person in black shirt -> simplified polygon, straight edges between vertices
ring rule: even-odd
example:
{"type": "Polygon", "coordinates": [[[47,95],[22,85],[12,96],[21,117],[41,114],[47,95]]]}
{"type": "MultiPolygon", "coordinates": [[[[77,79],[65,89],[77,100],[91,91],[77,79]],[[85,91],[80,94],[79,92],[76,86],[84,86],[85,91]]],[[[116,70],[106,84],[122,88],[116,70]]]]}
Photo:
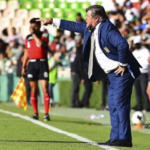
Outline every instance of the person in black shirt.
{"type": "Polygon", "coordinates": [[[92,82],[88,77],[88,69],[85,65],[84,68],[83,72],[84,76],[84,83],[85,91],[82,98],[80,105],[80,107],[88,108],[89,106],[89,100],[93,89],[93,85],[92,82]]]}
{"type": "Polygon", "coordinates": [[[79,86],[81,81],[83,83],[84,82],[83,79],[83,65],[82,50],[81,40],[78,41],[80,42],[76,41],[76,46],[73,50],[73,51],[70,56],[70,60],[71,72],[72,86],[71,101],[71,107],[79,107],[80,103],[79,105],[79,86]]]}
{"type": "Polygon", "coordinates": [[[5,54],[6,52],[6,50],[8,46],[7,42],[6,44],[1,38],[0,40],[0,53],[1,53],[5,54]]]}

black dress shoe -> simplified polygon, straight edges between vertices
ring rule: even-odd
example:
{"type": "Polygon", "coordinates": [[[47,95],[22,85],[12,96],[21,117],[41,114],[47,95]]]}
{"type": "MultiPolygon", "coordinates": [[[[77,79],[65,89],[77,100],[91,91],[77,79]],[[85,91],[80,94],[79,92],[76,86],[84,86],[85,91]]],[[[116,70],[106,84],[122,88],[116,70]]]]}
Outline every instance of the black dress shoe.
{"type": "Polygon", "coordinates": [[[119,140],[111,139],[106,142],[104,143],[97,143],[100,145],[109,145],[110,143],[114,143],[118,141],[119,140]]]}
{"type": "Polygon", "coordinates": [[[127,147],[132,147],[132,142],[131,141],[123,140],[116,140],[118,141],[111,143],[113,142],[108,143],[109,146],[114,146],[127,147]]]}

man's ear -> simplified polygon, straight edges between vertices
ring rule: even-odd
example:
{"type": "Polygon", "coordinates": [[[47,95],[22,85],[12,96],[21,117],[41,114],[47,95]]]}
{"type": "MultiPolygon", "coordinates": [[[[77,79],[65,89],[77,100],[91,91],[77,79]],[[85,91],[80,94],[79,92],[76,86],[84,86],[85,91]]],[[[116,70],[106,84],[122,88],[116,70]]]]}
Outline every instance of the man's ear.
{"type": "Polygon", "coordinates": [[[100,17],[96,17],[96,21],[97,23],[101,21],[100,17]]]}

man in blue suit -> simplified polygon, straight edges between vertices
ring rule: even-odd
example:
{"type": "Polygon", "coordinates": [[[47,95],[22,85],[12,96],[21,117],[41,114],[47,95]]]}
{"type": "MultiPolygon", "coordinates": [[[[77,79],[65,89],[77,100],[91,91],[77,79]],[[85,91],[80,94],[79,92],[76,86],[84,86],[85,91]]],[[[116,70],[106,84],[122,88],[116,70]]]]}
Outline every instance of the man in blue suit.
{"type": "Polygon", "coordinates": [[[134,81],[140,74],[139,68],[140,66],[129,50],[128,44],[124,37],[122,36],[118,30],[109,20],[107,16],[103,7],[99,5],[93,5],[86,9],[86,15],[85,19],[86,23],[79,23],[53,18],[37,20],[42,22],[46,25],[49,24],[53,24],[53,26],[67,30],[82,33],[84,36],[83,54],[84,62],[88,67],[88,75],[91,80],[95,81],[99,80],[103,78],[107,75],[109,79],[108,94],[108,103],[110,112],[111,124],[112,127],[110,135],[110,140],[104,143],[99,143],[101,144],[113,146],[117,146],[132,147],[132,142],[130,122],[130,103],[132,88],[134,81]]]}

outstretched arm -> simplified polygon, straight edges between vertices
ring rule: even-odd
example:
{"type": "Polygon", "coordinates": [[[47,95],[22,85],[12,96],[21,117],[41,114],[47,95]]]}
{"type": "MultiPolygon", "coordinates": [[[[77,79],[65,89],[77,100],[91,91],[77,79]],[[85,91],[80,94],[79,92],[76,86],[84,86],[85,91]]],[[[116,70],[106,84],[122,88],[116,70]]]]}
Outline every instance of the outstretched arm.
{"type": "Polygon", "coordinates": [[[45,25],[51,24],[55,27],[71,31],[76,32],[78,32],[84,34],[84,31],[86,27],[86,24],[84,23],[78,23],[71,21],[64,20],[56,18],[43,18],[45,19],[40,19],[36,21],[40,21],[45,25]]]}

